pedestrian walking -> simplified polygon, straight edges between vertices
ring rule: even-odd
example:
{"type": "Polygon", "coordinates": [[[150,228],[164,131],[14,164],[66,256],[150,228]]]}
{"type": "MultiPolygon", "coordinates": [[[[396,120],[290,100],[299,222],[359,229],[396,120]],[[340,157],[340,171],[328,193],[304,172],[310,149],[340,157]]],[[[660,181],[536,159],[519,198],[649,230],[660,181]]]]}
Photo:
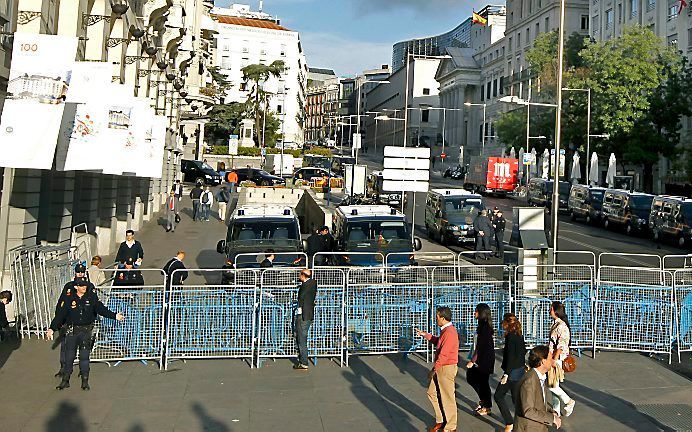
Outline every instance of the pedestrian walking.
{"type": "Polygon", "coordinates": [[[56,388],[62,390],[70,386],[69,382],[73,369],[73,364],[79,349],[79,365],[82,382],[81,386],[82,390],[89,390],[89,369],[90,354],[92,347],[92,332],[95,321],[98,315],[120,321],[124,320],[124,316],[120,313],[116,313],[110,310],[100,301],[92,284],[84,279],[74,283],[74,292],[70,292],[61,302],[47,332],[48,339],[52,341],[55,331],[64,326],[67,328],[64,342],[66,349],[66,355],[61,382],[56,388]]]}
{"type": "Polygon", "coordinates": [[[90,265],[87,271],[89,281],[96,286],[100,286],[105,282],[106,278],[104,273],[102,269],[101,270],[102,259],[98,254],[92,257],[90,265]]]}
{"type": "Polygon", "coordinates": [[[227,178],[229,185],[230,189],[230,193],[232,194],[236,192],[236,188],[238,183],[238,177],[237,172],[233,169],[230,173],[227,178]]]}
{"type": "Polygon", "coordinates": [[[487,210],[483,209],[473,222],[477,234],[476,236],[475,259],[481,259],[488,260],[489,258],[487,254],[491,249],[491,237],[494,231],[490,218],[488,216],[487,210]],[[484,252],[482,254],[478,253],[482,251],[484,252]]]}
{"type": "Polygon", "coordinates": [[[312,277],[312,273],[310,269],[303,269],[298,276],[301,283],[298,292],[297,308],[294,313],[294,327],[295,337],[298,353],[297,363],[292,367],[297,370],[308,371],[308,348],[307,343],[309,331],[315,316],[315,303],[317,291],[317,283],[312,277]]]}
{"type": "Polygon", "coordinates": [[[452,313],[450,307],[442,306],[436,309],[436,323],[440,329],[439,337],[415,328],[416,333],[423,337],[435,346],[435,362],[428,376],[430,381],[427,392],[428,397],[433,407],[435,415],[435,425],[431,426],[427,431],[434,432],[443,430],[449,432],[456,432],[458,423],[458,412],[455,393],[455,381],[458,370],[459,337],[457,331],[452,322],[452,313]]]}
{"type": "Polygon", "coordinates": [[[141,266],[144,254],[141,243],[135,239],[135,233],[131,228],[126,231],[126,240],[120,244],[115,261],[120,263],[125,262],[129,259],[141,266]]]}
{"type": "Polygon", "coordinates": [[[263,268],[271,268],[273,267],[273,263],[275,259],[275,253],[273,249],[267,249],[265,252],[265,259],[260,263],[260,267],[263,268]]]}
{"type": "Polygon", "coordinates": [[[519,396],[516,402],[516,412],[514,422],[514,432],[547,432],[550,425],[561,428],[561,419],[549,406],[547,402],[547,372],[552,366],[552,359],[549,354],[548,346],[539,345],[530,350],[528,361],[529,369],[519,383],[519,396]]]}
{"type": "Polygon", "coordinates": [[[565,312],[564,304],[558,301],[553,301],[550,310],[550,315],[553,320],[549,334],[549,349],[553,364],[551,368],[548,372],[548,383],[552,396],[552,406],[554,411],[559,416],[561,412],[560,407],[560,402],[564,403],[565,415],[570,416],[575,408],[575,401],[560,387],[560,383],[564,381],[564,372],[562,364],[569,354],[569,350],[571,336],[571,332],[568,319],[565,312]]]}
{"type": "Polygon", "coordinates": [[[172,189],[174,193],[175,198],[179,201],[181,201],[183,193],[183,185],[182,185],[180,180],[176,180],[176,181],[172,189]]]}
{"type": "Polygon", "coordinates": [[[176,252],[176,256],[171,259],[164,265],[163,270],[167,277],[167,286],[181,286],[188,277],[188,272],[184,264],[185,255],[186,255],[185,251],[181,250],[176,252]]]}
{"type": "Polygon", "coordinates": [[[513,431],[514,418],[507,404],[506,395],[510,391],[513,407],[518,400],[519,388],[519,383],[525,372],[525,364],[526,348],[523,336],[521,323],[513,313],[506,313],[501,324],[505,335],[503,351],[502,368],[504,372],[497,387],[494,395],[494,399],[502,415],[505,425],[505,432],[513,431]]]}
{"type": "Polygon", "coordinates": [[[226,219],[227,205],[230,201],[231,197],[229,192],[226,187],[227,186],[222,186],[218,193],[216,198],[218,202],[218,217],[221,222],[225,221],[226,219]]]}
{"type": "Polygon", "coordinates": [[[495,256],[499,258],[503,258],[504,254],[504,235],[506,227],[506,220],[502,212],[499,208],[495,213],[493,220],[494,236],[495,236],[496,252],[495,256]]]}
{"type": "Polygon", "coordinates": [[[192,200],[193,212],[193,222],[199,218],[201,221],[202,214],[200,201],[203,191],[200,184],[196,184],[194,188],[191,191],[189,196],[192,200]]]}
{"type": "Polygon", "coordinates": [[[178,204],[179,200],[175,196],[174,192],[172,190],[167,199],[166,204],[166,232],[174,232],[176,227],[177,222],[178,210],[178,204]]]}
{"type": "Polygon", "coordinates": [[[469,353],[467,365],[467,382],[472,386],[479,398],[478,406],[474,409],[476,414],[482,416],[490,415],[492,406],[492,397],[489,381],[490,376],[494,371],[495,355],[494,351],[493,328],[491,310],[489,306],[484,303],[479,303],[475,309],[474,316],[477,321],[477,328],[474,337],[474,347],[469,353]]]}
{"type": "Polygon", "coordinates": [[[6,311],[6,305],[12,302],[13,296],[11,291],[5,290],[0,292],[0,340],[4,340],[10,332],[9,322],[7,318],[6,311]]]}
{"type": "Polygon", "coordinates": [[[214,201],[213,194],[211,191],[210,186],[207,186],[205,191],[202,194],[200,200],[202,208],[202,219],[209,222],[209,216],[211,207],[214,201]]]}

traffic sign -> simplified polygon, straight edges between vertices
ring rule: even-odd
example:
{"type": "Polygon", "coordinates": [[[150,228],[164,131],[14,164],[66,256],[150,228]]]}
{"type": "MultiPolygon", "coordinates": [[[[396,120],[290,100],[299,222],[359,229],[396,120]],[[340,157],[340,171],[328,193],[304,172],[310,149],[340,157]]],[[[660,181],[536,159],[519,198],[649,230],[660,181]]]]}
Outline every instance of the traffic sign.
{"type": "Polygon", "coordinates": [[[429,170],[413,170],[391,169],[385,169],[382,171],[383,179],[386,180],[400,180],[423,181],[429,181],[429,170]]]}
{"type": "Polygon", "coordinates": [[[401,181],[383,180],[383,191],[390,192],[427,192],[429,189],[429,183],[422,181],[401,181]]]}
{"type": "Polygon", "coordinates": [[[360,133],[354,133],[353,136],[353,149],[361,149],[362,147],[362,137],[360,133]]]}
{"type": "Polygon", "coordinates": [[[384,149],[383,190],[391,192],[405,192],[409,191],[414,192],[426,192],[429,188],[430,148],[405,147],[387,146],[384,149]]]}
{"type": "Polygon", "coordinates": [[[446,153],[441,153],[440,157],[441,159],[445,159],[447,157],[446,153]]]}
{"type": "Polygon", "coordinates": [[[524,153],[522,163],[525,165],[530,165],[535,163],[535,155],[534,155],[531,153],[524,153]]]}

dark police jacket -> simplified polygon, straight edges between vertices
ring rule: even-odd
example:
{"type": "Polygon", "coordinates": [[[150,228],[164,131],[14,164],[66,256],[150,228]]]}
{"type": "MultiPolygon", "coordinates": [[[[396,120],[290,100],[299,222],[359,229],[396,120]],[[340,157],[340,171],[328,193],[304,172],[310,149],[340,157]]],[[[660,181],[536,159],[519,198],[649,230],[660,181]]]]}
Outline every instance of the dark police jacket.
{"type": "Polygon", "coordinates": [[[306,321],[315,319],[314,318],[315,301],[317,290],[317,282],[311,278],[300,284],[298,295],[298,305],[302,310],[302,320],[306,321]]]}
{"type": "Polygon", "coordinates": [[[493,219],[493,223],[495,231],[497,232],[504,231],[506,227],[506,220],[504,216],[495,216],[493,219]]]}
{"type": "Polygon", "coordinates": [[[184,263],[175,257],[170,260],[164,265],[163,270],[168,277],[168,283],[169,287],[171,284],[176,286],[181,285],[183,281],[187,279],[188,273],[185,269],[184,263]],[[182,271],[176,271],[177,270],[184,270],[182,271]]]}
{"type": "Polygon", "coordinates": [[[112,319],[116,319],[116,314],[108,309],[99,299],[96,292],[87,288],[87,291],[81,298],[77,295],[76,290],[70,292],[70,295],[66,295],[64,299],[59,302],[57,312],[49,328],[56,332],[63,324],[81,326],[92,325],[98,315],[112,319]]]}
{"type": "MultiPolygon", "coordinates": [[[[62,304],[69,299],[70,301],[76,294],[76,285],[77,280],[76,279],[66,283],[63,288],[55,308],[55,315],[57,315],[62,304]]],[[[86,280],[87,288],[87,292],[95,291],[95,286],[90,282],[86,280]]]]}
{"type": "Polygon", "coordinates": [[[145,283],[142,273],[140,271],[132,269],[133,270],[120,270],[117,272],[113,281],[113,286],[143,286],[145,283]]]}
{"type": "Polygon", "coordinates": [[[135,240],[133,246],[129,247],[126,242],[122,242],[119,247],[116,257],[116,263],[126,262],[130,257],[133,262],[138,260],[139,258],[143,258],[144,254],[143,249],[139,241],[135,240]]]}

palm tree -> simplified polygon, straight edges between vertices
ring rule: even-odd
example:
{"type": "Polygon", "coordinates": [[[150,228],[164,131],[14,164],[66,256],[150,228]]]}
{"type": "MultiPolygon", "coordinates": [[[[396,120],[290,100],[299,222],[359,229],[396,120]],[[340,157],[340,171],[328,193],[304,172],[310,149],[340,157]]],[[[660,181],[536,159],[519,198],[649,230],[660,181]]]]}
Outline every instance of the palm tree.
{"type": "Polygon", "coordinates": [[[269,65],[257,64],[248,65],[241,69],[243,73],[243,81],[253,83],[246,104],[248,115],[254,116],[255,122],[255,135],[259,143],[262,122],[267,108],[266,106],[262,110],[261,101],[266,99],[268,93],[260,87],[260,83],[264,83],[271,77],[279,78],[286,68],[285,63],[281,60],[276,60],[269,65]]]}

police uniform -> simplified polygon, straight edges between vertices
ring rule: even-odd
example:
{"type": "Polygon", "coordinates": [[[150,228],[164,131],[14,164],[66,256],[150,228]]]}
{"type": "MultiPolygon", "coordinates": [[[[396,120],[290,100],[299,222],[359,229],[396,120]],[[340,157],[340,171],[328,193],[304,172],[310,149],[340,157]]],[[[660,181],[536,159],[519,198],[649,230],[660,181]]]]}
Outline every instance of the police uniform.
{"type": "MultiPolygon", "coordinates": [[[[86,280],[86,277],[79,277],[75,276],[74,280],[67,282],[64,286],[55,307],[55,315],[57,315],[61,304],[68,296],[72,296],[75,292],[76,282],[86,280]]],[[[62,376],[64,368],[66,356],[66,345],[64,342],[63,332],[61,327],[56,343],[61,343],[59,359],[60,361],[60,369],[55,375],[56,378],[62,376]]],[[[86,267],[82,264],[77,264],[75,267],[75,274],[81,273],[86,274],[86,267]]],[[[94,289],[93,284],[89,284],[87,290],[94,289]]]]}
{"type": "Polygon", "coordinates": [[[69,386],[69,380],[73,370],[73,364],[79,348],[79,366],[82,379],[82,389],[88,390],[89,365],[93,327],[97,314],[112,319],[116,319],[116,314],[105,307],[98,297],[91,283],[84,281],[73,282],[74,289],[70,289],[60,301],[56,315],[50,325],[50,329],[55,331],[62,326],[66,328],[64,342],[66,354],[61,384],[56,388],[61,390],[69,386]],[[83,286],[87,286],[86,292],[80,297],[77,293],[77,286],[83,286]]]}

